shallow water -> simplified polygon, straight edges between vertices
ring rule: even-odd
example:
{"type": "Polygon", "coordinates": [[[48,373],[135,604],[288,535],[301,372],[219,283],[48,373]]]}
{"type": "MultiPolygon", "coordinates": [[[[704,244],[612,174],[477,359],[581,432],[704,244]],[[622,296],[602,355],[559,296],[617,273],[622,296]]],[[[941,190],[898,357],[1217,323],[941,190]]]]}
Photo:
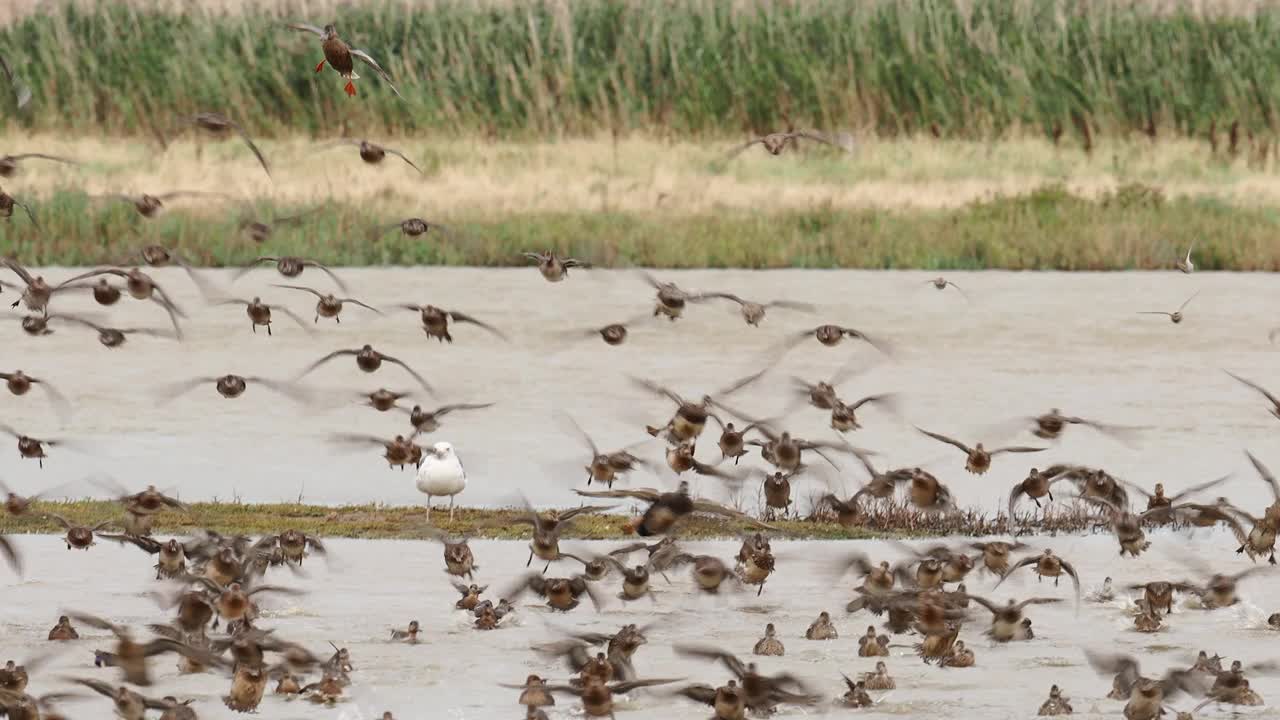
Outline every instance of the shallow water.
{"type": "MultiPolygon", "coordinates": [[[[633,661],[640,676],[720,685],[730,677],[723,667],[676,656],[670,647],[677,642],[714,643],[771,673],[792,671],[829,697],[844,692],[840,675],[873,670],[875,658],[857,658],[856,637],[882,618],[842,612],[855,584],[851,575],[833,583],[825,571],[832,558],[857,549],[888,560],[899,554],[881,542],[773,542],[779,568],[758,598],[753,590],[716,597],[695,594],[686,571],[673,571],[671,586],[656,578],[657,602],[622,603],[612,597],[620,582],[615,575],[600,584],[608,599],[598,613],[587,602],[567,614],[553,613],[527,595],[497,631],[471,630],[442,569],[439,546],[422,542],[335,540],[329,543],[330,564],[313,557],[305,563],[308,579],[273,570],[269,581],[311,591],[304,598],[267,597],[261,625],[320,654],[330,640],[350,648],[356,669],[348,700],[329,711],[267,695],[259,715],[265,718],[374,718],[391,709],[400,720],[522,718],[517,692],[496,687],[497,682],[521,683],[528,673],[564,680],[565,668],[530,651],[530,644],[560,639],[554,628],[611,633],[627,622],[655,623],[633,661]],[[768,622],[774,622],[787,651],[783,658],[754,658],[749,652],[768,622]],[[823,609],[831,612],[841,638],[824,642],[803,640],[804,630],[823,609]],[[389,628],[402,626],[419,619],[426,639],[417,646],[388,643],[389,628]]],[[[1123,592],[1111,603],[1074,605],[1071,584],[1040,583],[1024,569],[993,592],[994,577],[970,575],[969,591],[1000,601],[1037,595],[1067,600],[1029,609],[1037,636],[1033,641],[994,646],[982,635],[990,616],[978,607],[960,636],[977,655],[977,668],[945,669],[924,665],[906,648],[894,648],[886,661],[899,689],[872,693],[881,703],[858,714],[888,717],[937,717],[962,704],[968,716],[997,719],[1032,717],[1054,682],[1071,698],[1077,715],[1118,718],[1123,703],[1105,699],[1112,679],[1095,675],[1086,662],[1081,648],[1135,654],[1147,676],[1190,665],[1199,648],[1248,663],[1273,658],[1277,633],[1266,626],[1280,582],[1275,572],[1252,577],[1240,585],[1241,604],[1214,612],[1192,609],[1181,595],[1164,631],[1149,635],[1133,631],[1123,592]]],[[[161,612],[143,593],[155,586],[149,558],[136,550],[103,543],[84,553],[66,550],[56,537],[21,536],[16,539],[27,558],[27,580],[0,575],[5,607],[3,656],[25,658],[50,647],[43,639],[61,609],[96,612],[135,626],[160,620],[161,612]],[[86,577],[92,577],[93,591],[86,595],[86,577]]],[[[1221,559],[1221,571],[1236,572],[1250,565],[1235,554],[1228,534],[1200,532],[1192,542],[1182,535],[1156,534],[1152,550],[1136,559],[1118,560],[1112,540],[1102,537],[1036,539],[1034,547],[1050,547],[1076,565],[1086,593],[1112,574],[1118,587],[1129,582],[1197,577],[1177,560],[1188,552],[1221,559]]],[[[177,676],[174,655],[157,658],[152,694],[195,698],[202,719],[239,718],[218,701],[229,680],[215,675],[177,676]]],[[[81,627],[81,640],[65,644],[49,666],[35,674],[29,689],[38,694],[59,688],[60,676],[94,677],[114,683],[116,670],[92,667],[92,650],[109,644],[107,634],[81,627]]],[[[480,570],[476,579],[499,595],[524,572],[525,546],[517,541],[478,541],[473,544],[480,570]]],[[[619,719],[708,718],[709,709],[653,689],[633,692],[618,708],[619,719]]],[[[107,717],[107,701],[96,698],[65,705],[73,717],[107,717]]],[[[738,549],[730,542],[689,543],[689,549],[729,559],[738,549]]],[[[1280,688],[1277,678],[1252,674],[1251,686],[1270,702],[1280,688]]],[[[553,718],[582,717],[575,700],[558,696],[553,718]]],[[[782,709],[780,717],[810,716],[816,709],[782,709]]],[[[1242,708],[1247,716],[1274,717],[1274,709],[1242,708]]],[[[554,564],[550,576],[570,574],[572,563],[554,564]]],[[[1200,717],[1225,717],[1228,708],[1209,708],[1200,717]]],[[[1197,702],[1184,696],[1171,705],[1187,710],[1197,702]]],[[[895,645],[915,642],[914,635],[893,636],[895,645]]],[[[611,543],[576,543],[599,551],[611,543]]]]}
{"type": "MultiPolygon", "coordinates": [[[[35,391],[22,399],[3,394],[4,422],[33,436],[65,438],[75,444],[53,449],[44,469],[12,452],[0,458],[0,477],[24,494],[69,481],[68,496],[101,493],[79,479],[92,472],[107,472],[134,488],[150,482],[190,500],[419,503],[412,472],[386,469],[378,448],[342,453],[328,439],[333,432],[355,432],[388,437],[408,427],[404,413],[377,413],[356,403],[355,396],[381,386],[412,390],[414,381],[396,366],[365,376],[348,357],[324,366],[305,380],[321,396],[318,404],[301,408],[257,386],[235,401],[224,400],[207,384],[166,405],[156,402],[166,383],[229,372],[287,379],[329,351],[368,343],[417,367],[440,391],[438,402],[495,402],[491,409],[450,414],[432,438],[453,442],[471,477],[460,504],[509,506],[524,491],[535,504],[567,504],[583,479],[584,447],[566,428],[558,413],[571,413],[607,450],[640,441],[636,452],[662,466],[661,443],[644,434],[642,424],[664,422],[673,407],[627,383],[627,376],[647,377],[695,398],[759,368],[770,349],[799,330],[827,321],[852,326],[893,345],[892,360],[850,340],[832,349],[808,340],[789,353],[770,376],[730,399],[736,410],[771,418],[798,404],[787,376],[818,380],[850,361],[865,370],[840,387],[847,400],[890,390],[901,394],[897,415],[868,406],[859,413],[865,428],[847,436],[854,444],[879,451],[880,466],[925,465],[950,485],[960,505],[995,511],[1030,467],[1066,461],[1099,466],[1146,487],[1162,480],[1170,491],[1235,471],[1221,491],[1248,508],[1271,500],[1241,453],[1245,447],[1277,466],[1276,423],[1260,397],[1220,372],[1225,368],[1280,390],[1276,347],[1267,343],[1270,304],[1280,291],[1268,274],[1086,273],[956,273],[948,275],[968,295],[936,291],[916,272],[710,271],[657,273],[689,289],[731,291],[750,298],[808,301],[821,307],[816,315],[773,309],[761,328],[748,328],[723,300],[691,307],[683,320],[640,326],[626,345],[612,349],[596,339],[572,343],[564,334],[647,313],[653,292],[634,272],[576,271],[567,283],[548,284],[532,269],[341,269],[351,295],[387,309],[385,317],[348,305],[341,324],[312,324],[312,296],[269,286],[286,280],[265,268],[232,282],[230,271],[208,272],[212,281],[234,295],[284,304],[305,317],[310,335],[278,313],[273,336],[252,332],[241,306],[208,306],[179,268],[154,273],[189,315],[184,343],[138,336],[116,351],[99,346],[91,332],[71,325],[39,340],[22,334],[16,318],[0,325],[6,365],[48,378],[75,402],[75,414],[64,427],[35,391]],[[1045,453],[997,456],[992,472],[979,478],[963,471],[960,452],[915,433],[912,424],[970,441],[1040,445],[1017,421],[1056,406],[1094,421],[1148,427],[1133,448],[1084,427],[1073,427],[1045,453]],[[507,332],[509,344],[472,325],[457,325],[451,346],[426,339],[415,314],[392,305],[430,303],[468,313],[507,332]],[[1173,309],[1198,290],[1181,326],[1136,311],[1173,309]]],[[[849,493],[864,479],[855,462],[836,456],[843,471],[800,481],[794,494],[801,513],[828,484],[849,493]]],[[[164,328],[168,318],[156,305],[126,299],[110,311],[112,325],[164,328]]],[[[792,432],[811,439],[832,439],[825,413],[801,405],[785,418],[792,432]]],[[[56,297],[58,312],[99,312],[89,297],[56,297]]],[[[330,289],[332,281],[314,268],[292,282],[330,289]]],[[[636,487],[675,482],[641,470],[628,481],[636,487]]],[[[698,454],[709,462],[719,458],[709,432],[698,454]]],[[[725,498],[718,482],[703,479],[698,491],[725,498]]],[[[65,279],[77,270],[44,269],[49,279],[65,279]]],[[[742,493],[744,506],[755,503],[754,483],[742,493]]]]}

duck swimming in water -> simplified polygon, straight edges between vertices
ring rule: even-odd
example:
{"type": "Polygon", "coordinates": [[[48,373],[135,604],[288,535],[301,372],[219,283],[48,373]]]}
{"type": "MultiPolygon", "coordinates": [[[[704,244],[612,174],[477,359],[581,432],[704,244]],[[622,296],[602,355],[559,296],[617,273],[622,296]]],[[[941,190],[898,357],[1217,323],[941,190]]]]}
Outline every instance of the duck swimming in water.
{"type": "Polygon", "coordinates": [[[1073,711],[1068,698],[1062,695],[1060,688],[1056,684],[1051,686],[1048,699],[1045,700],[1040,707],[1037,714],[1041,716],[1071,715],[1073,711]]]}
{"type": "Polygon", "coordinates": [[[805,633],[805,638],[811,640],[834,640],[838,638],[838,633],[827,612],[823,610],[814,622],[810,624],[805,633]]]}
{"type": "Polygon", "coordinates": [[[782,656],[786,653],[782,642],[777,638],[775,628],[773,623],[767,623],[764,636],[757,642],[753,648],[753,654],[767,656],[782,656]]]}

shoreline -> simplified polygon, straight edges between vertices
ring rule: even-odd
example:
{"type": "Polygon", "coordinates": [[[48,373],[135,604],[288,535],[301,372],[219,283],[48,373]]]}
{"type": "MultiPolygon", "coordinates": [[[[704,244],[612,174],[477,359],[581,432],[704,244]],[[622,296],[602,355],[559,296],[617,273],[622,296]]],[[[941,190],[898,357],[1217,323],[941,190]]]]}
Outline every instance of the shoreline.
{"type": "MultiPolygon", "coordinates": [[[[190,513],[167,511],[155,515],[154,535],[184,534],[201,527],[224,534],[264,535],[278,533],[290,528],[322,538],[430,539],[428,528],[481,539],[527,539],[531,534],[527,511],[514,508],[483,509],[458,507],[451,522],[447,508],[434,508],[428,525],[425,506],[352,505],[332,506],[289,503],[249,504],[234,502],[190,502],[190,513]]],[[[842,526],[829,512],[798,519],[769,521],[779,537],[796,540],[908,539],[913,538],[1010,534],[1004,515],[990,516],[969,509],[950,516],[928,516],[896,504],[872,509],[861,526],[842,526]]],[[[119,504],[109,500],[78,500],[70,501],[36,501],[25,516],[0,516],[0,534],[62,534],[62,527],[45,513],[56,513],[72,523],[90,526],[123,516],[119,504]]],[[[567,540],[644,540],[628,530],[632,514],[604,513],[579,516],[560,536],[567,540]]],[[[689,540],[729,539],[761,529],[752,523],[696,514],[680,522],[678,537],[689,540]]],[[[1031,522],[1026,516],[1017,518],[1015,535],[1050,535],[1087,532],[1093,527],[1085,513],[1070,508],[1046,514],[1044,521],[1031,522]]]]}

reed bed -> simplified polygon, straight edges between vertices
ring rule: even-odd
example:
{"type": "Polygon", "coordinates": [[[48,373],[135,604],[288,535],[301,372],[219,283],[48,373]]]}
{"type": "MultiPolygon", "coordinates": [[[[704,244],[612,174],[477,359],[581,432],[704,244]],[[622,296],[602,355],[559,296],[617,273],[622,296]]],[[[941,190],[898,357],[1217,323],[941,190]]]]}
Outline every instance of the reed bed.
{"type": "MultiPolygon", "coordinates": [[[[424,539],[428,536],[425,509],[420,506],[326,506],[297,503],[255,504],[216,502],[191,503],[189,513],[166,511],[156,516],[155,531],[157,535],[183,534],[202,528],[229,535],[277,533],[289,528],[324,537],[424,539]]],[[[887,537],[979,536],[998,534],[1035,535],[1097,531],[1097,524],[1081,506],[1068,506],[1036,515],[1018,515],[1011,526],[1005,514],[990,515],[973,509],[947,515],[927,514],[897,503],[878,503],[869,507],[862,523],[844,527],[820,510],[803,519],[784,519],[770,522],[785,536],[797,539],[857,539],[887,537]]],[[[63,528],[45,514],[55,513],[74,523],[92,526],[121,516],[120,504],[102,499],[34,503],[32,511],[24,516],[0,516],[0,533],[63,533],[63,528]]],[[[517,520],[527,516],[527,510],[458,508],[452,521],[446,512],[435,511],[429,525],[453,534],[499,539],[515,539],[528,537],[528,525],[517,520]]],[[[602,514],[582,516],[561,534],[565,539],[635,539],[626,528],[627,515],[602,514]]],[[[731,538],[755,528],[747,523],[697,515],[683,521],[678,535],[685,539],[731,538]]]]}
{"type": "MultiPolygon", "coordinates": [[[[897,212],[822,207],[769,213],[737,212],[670,216],[660,213],[525,213],[497,216],[482,213],[432,218],[449,228],[410,239],[394,229],[371,236],[370,230],[388,221],[364,208],[329,204],[297,227],[281,227],[266,243],[256,244],[240,231],[237,218],[205,210],[173,209],[152,220],[144,220],[128,205],[94,203],[81,193],[58,193],[36,206],[39,229],[19,213],[0,227],[0,254],[15,255],[28,264],[73,266],[137,262],[136,251],[145,243],[163,244],[198,266],[237,266],[264,254],[304,256],[332,265],[434,265],[509,266],[526,264],[520,252],[550,248],[609,267],[702,268],[810,268],[1080,270],[1166,269],[1195,240],[1197,266],[1206,270],[1280,270],[1280,216],[1272,209],[1234,207],[1214,200],[1166,199],[1156,188],[1130,184],[1092,199],[1079,197],[1058,186],[1045,186],[1026,195],[994,197],[956,209],[897,212]]],[[[248,215],[264,218],[296,212],[303,208],[260,206],[248,215]]]]}
{"type": "Polygon", "coordinates": [[[321,53],[314,37],[280,28],[303,11],[287,4],[248,6],[235,13],[207,11],[180,14],[126,2],[65,6],[18,20],[0,31],[0,50],[33,91],[33,101],[20,113],[6,96],[5,118],[28,127],[120,134],[156,132],[173,114],[207,110],[229,111],[263,134],[330,133],[357,127],[361,133],[438,131],[503,136],[621,132],[638,128],[681,134],[718,135],[805,125],[897,135],[927,133],[942,137],[993,138],[1018,130],[1072,138],[1091,147],[1096,133],[1208,137],[1231,146],[1274,133],[1280,82],[1280,14],[1273,3],[1249,13],[1200,12],[1189,6],[1086,0],[883,0],[872,2],[745,2],[741,0],[589,0],[494,3],[442,0],[417,13],[396,0],[372,0],[345,6],[337,19],[340,32],[384,62],[406,96],[400,101],[368,71],[356,99],[345,98],[337,76],[311,72],[321,53]]]}

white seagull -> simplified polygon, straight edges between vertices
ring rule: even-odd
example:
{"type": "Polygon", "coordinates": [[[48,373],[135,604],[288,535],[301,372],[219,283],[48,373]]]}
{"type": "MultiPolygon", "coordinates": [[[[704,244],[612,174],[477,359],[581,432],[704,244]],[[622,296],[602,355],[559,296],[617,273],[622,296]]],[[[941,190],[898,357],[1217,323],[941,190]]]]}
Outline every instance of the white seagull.
{"type": "Polygon", "coordinates": [[[448,442],[436,442],[430,451],[424,456],[424,461],[417,474],[416,483],[418,490],[427,495],[427,520],[430,518],[432,496],[449,496],[450,500],[449,508],[451,521],[454,513],[454,497],[465,489],[467,482],[466,473],[460,460],[454,452],[453,446],[448,442]]]}

